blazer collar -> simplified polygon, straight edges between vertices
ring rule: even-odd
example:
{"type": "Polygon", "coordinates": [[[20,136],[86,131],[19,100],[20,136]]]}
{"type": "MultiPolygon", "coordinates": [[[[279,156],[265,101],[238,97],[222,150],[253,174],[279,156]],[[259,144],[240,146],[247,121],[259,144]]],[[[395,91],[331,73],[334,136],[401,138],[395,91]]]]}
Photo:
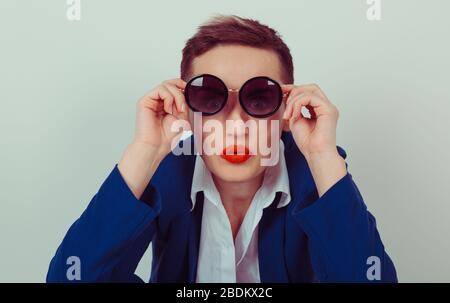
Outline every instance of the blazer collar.
{"type": "MultiPolygon", "coordinates": [[[[282,194],[276,207],[284,207],[290,202],[291,198],[289,184],[289,179],[287,167],[284,154],[285,148],[283,140],[280,140],[279,160],[275,165],[266,168],[264,180],[260,190],[261,196],[266,197],[274,197],[276,192],[281,192],[282,194]]],[[[194,170],[192,180],[191,192],[190,195],[192,203],[191,212],[194,208],[196,203],[196,196],[199,192],[203,192],[205,197],[210,201],[215,204],[219,203],[220,199],[219,193],[214,183],[211,173],[207,168],[201,156],[196,154],[194,170]]]]}

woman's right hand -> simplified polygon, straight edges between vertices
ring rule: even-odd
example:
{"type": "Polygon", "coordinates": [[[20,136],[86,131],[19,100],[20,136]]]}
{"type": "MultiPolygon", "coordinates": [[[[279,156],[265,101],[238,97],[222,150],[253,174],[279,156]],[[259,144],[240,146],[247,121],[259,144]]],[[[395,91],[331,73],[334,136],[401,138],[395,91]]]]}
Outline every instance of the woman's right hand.
{"type": "Polygon", "coordinates": [[[167,155],[170,151],[172,141],[181,135],[180,132],[175,133],[171,131],[172,124],[177,120],[188,120],[188,108],[186,104],[184,96],[180,89],[185,89],[186,83],[180,79],[173,79],[164,81],[141,98],[137,103],[136,126],[134,142],[145,144],[158,150],[162,156],[167,155]]]}
{"type": "Polygon", "coordinates": [[[180,79],[171,79],[163,82],[145,95],[138,101],[137,105],[135,135],[133,142],[127,147],[118,165],[119,171],[136,198],[140,198],[161,161],[171,150],[172,142],[178,141],[182,134],[182,130],[175,132],[171,131],[172,124],[179,119],[188,121],[188,108],[183,94],[180,90],[185,88],[186,82],[180,79]]]}

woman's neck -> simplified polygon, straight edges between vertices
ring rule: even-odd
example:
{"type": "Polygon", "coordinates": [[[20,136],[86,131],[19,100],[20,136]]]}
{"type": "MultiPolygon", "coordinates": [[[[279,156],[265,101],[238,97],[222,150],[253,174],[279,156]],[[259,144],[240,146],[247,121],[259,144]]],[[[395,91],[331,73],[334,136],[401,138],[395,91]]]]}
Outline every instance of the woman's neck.
{"type": "Polygon", "coordinates": [[[236,235],[255,194],[261,186],[264,178],[264,172],[253,179],[241,182],[233,182],[222,180],[213,175],[212,177],[219,193],[231,225],[233,235],[233,239],[235,239],[236,235]]]}

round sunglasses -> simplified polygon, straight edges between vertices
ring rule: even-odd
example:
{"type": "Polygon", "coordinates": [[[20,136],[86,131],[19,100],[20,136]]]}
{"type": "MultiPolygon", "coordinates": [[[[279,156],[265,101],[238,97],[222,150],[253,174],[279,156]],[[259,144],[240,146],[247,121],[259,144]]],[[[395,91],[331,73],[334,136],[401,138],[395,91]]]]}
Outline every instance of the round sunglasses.
{"type": "Polygon", "coordinates": [[[242,85],[240,89],[229,89],[221,79],[216,76],[209,74],[201,74],[190,79],[183,90],[187,104],[193,111],[200,112],[204,115],[212,115],[218,113],[225,105],[228,99],[229,92],[238,92],[240,104],[244,111],[251,116],[258,118],[263,118],[273,115],[279,108],[284,97],[288,95],[287,93],[283,94],[280,84],[271,78],[264,76],[260,76],[249,79],[242,85]]]}

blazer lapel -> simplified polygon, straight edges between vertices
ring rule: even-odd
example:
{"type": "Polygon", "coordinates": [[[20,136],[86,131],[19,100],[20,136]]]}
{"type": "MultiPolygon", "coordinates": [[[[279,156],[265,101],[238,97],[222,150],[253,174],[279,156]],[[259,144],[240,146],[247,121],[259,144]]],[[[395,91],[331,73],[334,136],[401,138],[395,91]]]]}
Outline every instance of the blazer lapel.
{"type": "Polygon", "coordinates": [[[196,198],[196,203],[190,217],[190,222],[188,244],[188,283],[195,283],[196,279],[199,251],[200,240],[201,230],[201,226],[203,210],[203,205],[204,199],[203,192],[198,192],[196,198]]]}
{"type": "Polygon", "coordinates": [[[258,246],[260,277],[262,283],[284,283],[289,282],[284,257],[284,240],[285,212],[283,208],[277,208],[278,202],[281,196],[281,193],[277,193],[276,197],[272,204],[264,210],[263,215],[259,224],[259,235],[258,246]]]}
{"type": "Polygon", "coordinates": [[[311,178],[307,173],[308,171],[307,165],[290,132],[283,132],[281,138],[285,146],[285,158],[288,171],[290,187],[291,200],[287,206],[281,208],[277,208],[278,202],[282,194],[278,193],[274,201],[269,207],[265,209],[259,227],[259,261],[261,282],[289,282],[289,276],[285,250],[286,246],[287,218],[295,205],[299,204],[303,205],[306,194],[310,186],[308,185],[311,178]]]}

